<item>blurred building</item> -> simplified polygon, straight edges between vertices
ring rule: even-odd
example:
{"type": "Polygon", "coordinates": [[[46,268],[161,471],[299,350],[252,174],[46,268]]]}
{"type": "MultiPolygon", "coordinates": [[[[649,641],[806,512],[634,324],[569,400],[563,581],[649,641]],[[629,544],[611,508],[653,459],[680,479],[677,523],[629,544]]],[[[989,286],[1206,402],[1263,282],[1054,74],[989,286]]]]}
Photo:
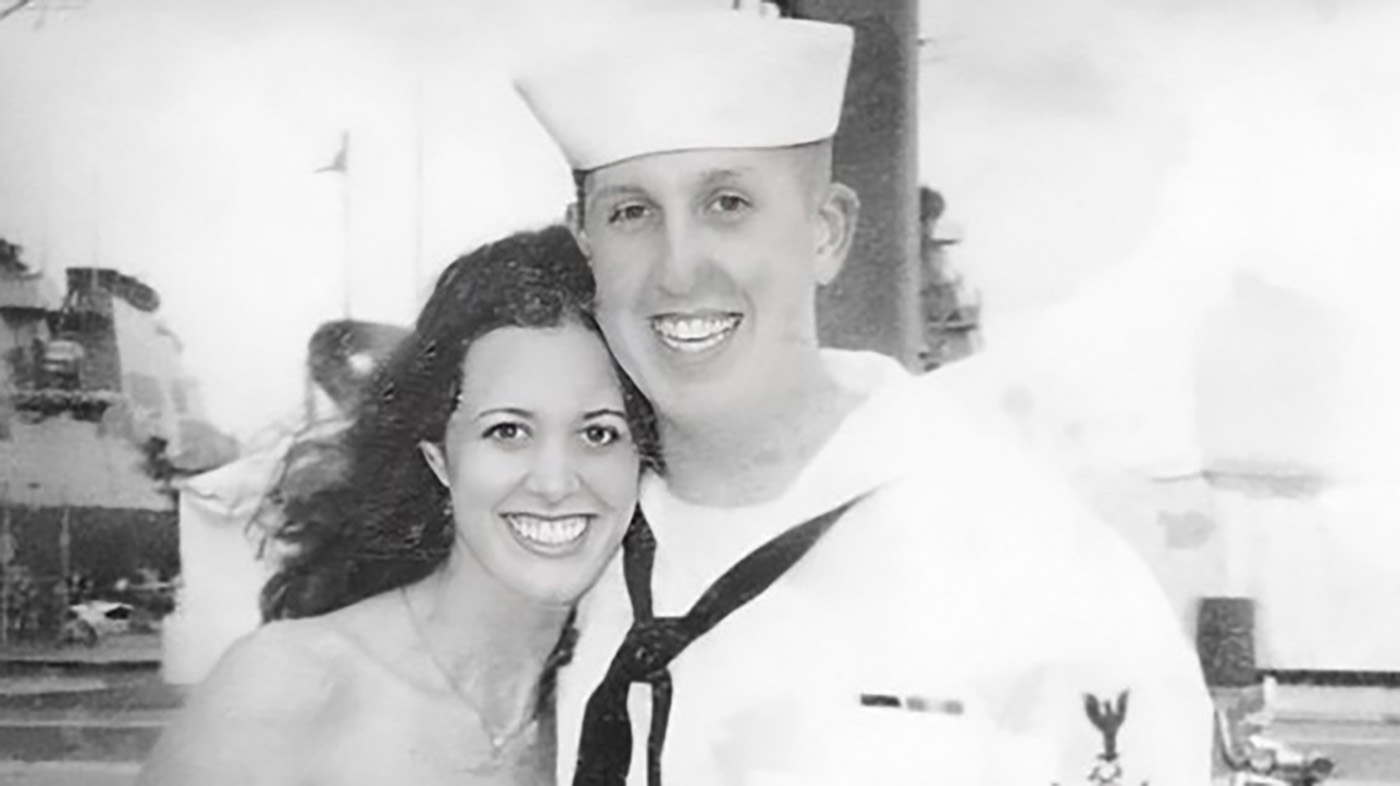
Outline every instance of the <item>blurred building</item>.
{"type": "Polygon", "coordinates": [[[6,605],[11,630],[50,630],[59,617],[68,584],[81,576],[81,591],[100,592],[120,579],[155,573],[169,578],[179,571],[175,511],[170,482],[175,476],[217,466],[236,456],[236,444],[206,421],[196,384],[182,371],[180,342],[158,318],[159,298],[154,288],[110,268],[69,268],[63,294],[47,278],[21,264],[16,246],[6,243],[0,247],[0,475],[0,560],[5,566],[6,605]]]}
{"type": "Polygon", "coordinates": [[[971,290],[950,263],[949,253],[959,240],[939,232],[938,223],[944,212],[946,203],[941,193],[925,186],[919,189],[919,217],[920,251],[919,286],[922,334],[919,338],[919,364],[923,370],[931,370],[970,356],[980,348],[979,328],[981,307],[977,293],[971,290]]]}
{"type": "Polygon", "coordinates": [[[1136,548],[1154,571],[1189,635],[1217,642],[1200,646],[1210,676],[1223,682],[1247,673],[1226,661],[1237,655],[1250,667],[1284,676],[1327,674],[1392,674],[1400,671],[1400,625],[1376,611],[1400,591],[1400,484],[1400,411],[1392,402],[1400,382],[1388,358],[1389,335],[1338,302],[1244,271],[1204,285],[1166,265],[1161,269],[1130,269],[1062,306],[1007,329],[992,349],[940,372],[969,402],[996,408],[1019,424],[1024,437],[1073,482],[1085,501],[1136,548]],[[1211,654],[1220,645],[1249,647],[1251,652],[1211,654]]]}

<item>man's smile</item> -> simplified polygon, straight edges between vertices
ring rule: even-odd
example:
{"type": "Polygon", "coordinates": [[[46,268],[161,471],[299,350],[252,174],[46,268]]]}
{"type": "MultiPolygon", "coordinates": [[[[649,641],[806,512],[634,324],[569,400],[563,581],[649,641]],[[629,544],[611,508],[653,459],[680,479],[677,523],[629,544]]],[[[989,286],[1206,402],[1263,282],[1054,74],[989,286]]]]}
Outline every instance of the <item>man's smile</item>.
{"type": "Polygon", "coordinates": [[[650,320],[651,330],[665,346],[674,351],[693,354],[703,352],[718,346],[731,336],[742,321],[742,315],[734,312],[706,311],[705,312],[669,313],[653,316],[650,320]]]}

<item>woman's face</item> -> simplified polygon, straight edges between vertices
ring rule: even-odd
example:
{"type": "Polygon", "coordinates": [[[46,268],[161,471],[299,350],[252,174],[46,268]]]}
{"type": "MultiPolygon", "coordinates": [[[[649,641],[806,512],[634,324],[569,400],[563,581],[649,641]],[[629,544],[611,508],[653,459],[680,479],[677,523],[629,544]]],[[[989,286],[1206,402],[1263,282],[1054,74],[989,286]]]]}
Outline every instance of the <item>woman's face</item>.
{"type": "Polygon", "coordinates": [[[461,397],[446,430],[443,452],[430,445],[425,449],[438,476],[450,489],[458,537],[471,559],[506,586],[534,600],[554,604],[571,604],[590,587],[619,545],[636,504],[640,462],[625,418],[622,392],[609,355],[600,337],[579,324],[569,323],[557,328],[500,328],[474,341],[464,358],[461,397]]]}

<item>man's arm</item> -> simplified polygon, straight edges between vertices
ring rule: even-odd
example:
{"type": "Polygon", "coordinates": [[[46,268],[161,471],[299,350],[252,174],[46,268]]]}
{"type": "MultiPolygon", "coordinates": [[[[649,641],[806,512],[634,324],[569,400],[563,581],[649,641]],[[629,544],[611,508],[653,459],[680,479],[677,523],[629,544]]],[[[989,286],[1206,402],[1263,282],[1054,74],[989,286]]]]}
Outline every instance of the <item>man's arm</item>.
{"type": "Polygon", "coordinates": [[[1096,784],[1131,786],[1197,786],[1210,783],[1214,715],[1197,657],[1150,571],[1131,548],[1095,522],[1060,556],[1048,555],[1039,578],[1042,587],[1026,616],[1020,644],[1025,656],[1022,668],[1006,674],[990,692],[1001,744],[1009,749],[998,758],[1009,771],[991,779],[997,783],[1024,783],[1026,777],[1041,777],[1034,786],[1096,784]]]}

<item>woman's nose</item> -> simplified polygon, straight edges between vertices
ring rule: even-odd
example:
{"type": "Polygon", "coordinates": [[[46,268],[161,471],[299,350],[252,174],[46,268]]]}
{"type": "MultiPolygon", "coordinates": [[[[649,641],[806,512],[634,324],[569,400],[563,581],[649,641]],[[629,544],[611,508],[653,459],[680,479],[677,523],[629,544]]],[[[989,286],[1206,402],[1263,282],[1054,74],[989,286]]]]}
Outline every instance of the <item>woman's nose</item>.
{"type": "Polygon", "coordinates": [[[580,486],[580,480],[575,460],[567,445],[561,440],[550,440],[541,445],[533,457],[526,483],[527,489],[536,494],[549,503],[559,503],[577,491],[580,486]]]}

